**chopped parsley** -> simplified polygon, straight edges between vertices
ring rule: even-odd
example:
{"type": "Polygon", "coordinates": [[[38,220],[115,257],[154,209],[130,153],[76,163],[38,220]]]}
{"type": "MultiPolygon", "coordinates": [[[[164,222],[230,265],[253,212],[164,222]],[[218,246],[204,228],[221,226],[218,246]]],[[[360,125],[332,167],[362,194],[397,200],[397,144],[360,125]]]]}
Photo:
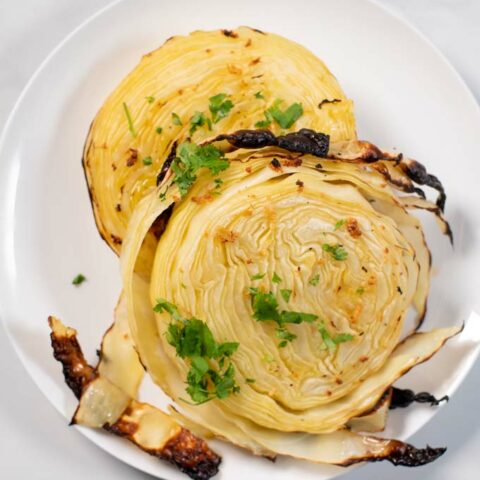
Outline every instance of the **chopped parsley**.
{"type": "Polygon", "coordinates": [[[334,259],[338,261],[345,261],[348,256],[348,254],[341,244],[332,245],[328,244],[323,244],[322,247],[323,251],[324,251],[331,254],[334,259]]]}
{"type": "Polygon", "coordinates": [[[146,102],[150,104],[154,102],[155,100],[156,99],[152,96],[149,96],[145,97],[145,100],[148,101],[146,102]]]}
{"type": "Polygon", "coordinates": [[[222,187],[220,186],[224,183],[223,180],[219,178],[215,178],[214,181],[215,185],[215,189],[218,189],[222,187]]]}
{"type": "Polygon", "coordinates": [[[260,273],[256,274],[252,276],[251,275],[251,280],[259,280],[265,277],[265,273],[261,274],[263,273],[260,273]]]}
{"type": "Polygon", "coordinates": [[[228,114],[233,107],[231,100],[227,99],[228,95],[224,93],[220,93],[216,95],[209,98],[209,109],[211,113],[212,117],[213,123],[216,123],[228,115],[228,114]]]}
{"type": "Polygon", "coordinates": [[[319,284],[320,276],[318,273],[317,275],[316,275],[310,279],[308,283],[313,286],[317,286],[319,284]]]}
{"type": "Polygon", "coordinates": [[[287,344],[295,339],[296,335],[288,331],[285,326],[287,324],[299,324],[304,322],[311,323],[318,319],[317,315],[300,312],[288,311],[280,311],[278,302],[272,292],[262,292],[257,288],[251,287],[250,290],[253,312],[253,317],[258,321],[274,321],[278,326],[276,330],[276,337],[280,339],[279,347],[284,348],[287,344]]]}
{"type": "Polygon", "coordinates": [[[211,144],[202,146],[186,141],[180,145],[177,152],[177,156],[172,163],[171,168],[175,176],[173,182],[178,185],[179,190],[182,197],[186,194],[197,178],[197,172],[202,168],[208,168],[213,175],[217,175],[222,171],[228,168],[229,162],[224,158],[224,154],[211,144]]]}
{"type": "Polygon", "coordinates": [[[198,112],[198,111],[191,117],[190,122],[190,128],[189,132],[190,136],[200,127],[206,124],[206,118],[203,112],[198,112]]]}
{"type": "Polygon", "coordinates": [[[182,126],[183,124],[178,114],[174,112],[172,114],[172,122],[173,124],[178,126],[182,126]]]}
{"type": "Polygon", "coordinates": [[[290,128],[303,114],[303,108],[301,103],[294,103],[289,106],[286,110],[282,111],[279,107],[283,100],[277,99],[269,109],[270,113],[275,121],[281,128],[286,129],[290,128]]]}
{"type": "Polygon", "coordinates": [[[79,274],[72,280],[72,284],[76,286],[78,286],[84,282],[86,281],[86,277],[83,274],[79,274]]]}
{"type": "Polygon", "coordinates": [[[260,91],[259,91],[254,94],[254,95],[256,99],[264,99],[263,93],[260,91]]]}
{"type": "Polygon", "coordinates": [[[215,340],[211,331],[204,321],[194,318],[184,318],[175,305],[163,299],[159,299],[153,310],[158,313],[165,312],[171,315],[172,321],[167,328],[167,342],[174,347],[179,357],[190,361],[190,368],[187,375],[187,386],[186,390],[192,400],[196,404],[204,403],[214,398],[222,399],[240,390],[235,381],[235,368],[231,361],[226,362],[238,348],[239,344],[235,342],[228,342],[220,343],[215,340]]]}
{"type": "Polygon", "coordinates": [[[130,111],[126,103],[124,101],[123,103],[123,107],[126,118],[127,118],[128,126],[130,132],[133,137],[136,137],[137,133],[135,129],[130,111]]]}
{"type": "Polygon", "coordinates": [[[161,127],[157,127],[155,131],[156,131],[157,134],[161,134],[163,130],[163,128],[161,127]]]}
{"type": "Polygon", "coordinates": [[[348,341],[352,340],[354,338],[352,335],[344,333],[336,335],[335,337],[332,337],[326,328],[322,321],[318,326],[318,330],[322,338],[323,342],[321,349],[324,350],[328,349],[330,351],[335,351],[338,344],[348,341]]]}
{"type": "Polygon", "coordinates": [[[246,377],[248,378],[245,379],[246,383],[252,384],[255,383],[256,380],[253,378],[246,377]]]}
{"type": "Polygon", "coordinates": [[[341,228],[346,222],[346,220],[342,219],[338,221],[335,224],[334,229],[335,231],[341,228]]]}
{"type": "Polygon", "coordinates": [[[356,289],[356,293],[359,295],[363,295],[364,291],[365,291],[363,287],[360,287],[356,289]]]}
{"type": "Polygon", "coordinates": [[[281,278],[275,271],[272,278],[272,282],[278,284],[283,280],[281,278]]]}
{"type": "Polygon", "coordinates": [[[280,289],[280,293],[285,302],[289,302],[292,292],[292,290],[288,289],[280,289]]]}
{"type": "Polygon", "coordinates": [[[271,107],[267,109],[264,113],[265,120],[262,120],[255,123],[255,128],[266,128],[271,125],[274,120],[281,128],[286,129],[290,128],[303,114],[303,108],[301,103],[293,103],[285,110],[281,110],[280,107],[282,100],[278,99],[274,101],[271,107]]]}
{"type": "Polygon", "coordinates": [[[265,120],[262,120],[255,123],[255,128],[262,128],[260,129],[266,128],[270,126],[273,120],[273,118],[269,110],[266,110],[264,113],[265,120]]]}
{"type": "Polygon", "coordinates": [[[143,164],[147,166],[152,165],[153,161],[151,156],[150,156],[143,158],[143,164]]]}

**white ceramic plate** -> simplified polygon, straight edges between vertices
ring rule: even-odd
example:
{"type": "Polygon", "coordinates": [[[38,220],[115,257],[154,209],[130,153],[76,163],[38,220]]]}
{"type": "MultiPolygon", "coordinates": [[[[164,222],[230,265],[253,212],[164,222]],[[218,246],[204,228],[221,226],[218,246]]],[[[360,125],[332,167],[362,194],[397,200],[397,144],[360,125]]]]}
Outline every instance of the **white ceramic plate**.
{"type": "MultiPolygon", "coordinates": [[[[117,259],[97,235],[80,160],[83,144],[91,120],[109,92],[136,63],[141,55],[159,46],[167,37],[199,29],[231,28],[247,25],[281,34],[304,45],[325,60],[356,105],[359,134],[385,148],[396,148],[420,160],[443,180],[448,193],[447,214],[455,234],[455,250],[438,234],[434,223],[427,220],[427,235],[434,254],[435,272],[425,328],[467,322],[467,328],[427,364],[412,371],[401,383],[415,389],[430,391],[438,395],[452,394],[466,375],[478,353],[480,300],[479,291],[480,252],[478,240],[480,232],[480,169],[477,158],[480,147],[480,112],[474,99],[450,65],[418,32],[374,3],[356,0],[240,1],[205,0],[200,7],[192,1],[125,0],[109,6],[76,30],[49,56],[25,89],[4,131],[0,149],[0,285],[3,320],[17,353],[36,383],[58,410],[69,419],[76,402],[64,384],[59,365],[52,359],[46,317],[53,313],[78,329],[87,356],[92,362],[102,334],[112,318],[112,312],[120,286],[117,259]],[[89,280],[80,288],[72,287],[71,279],[81,271],[89,280]]],[[[224,458],[219,479],[328,479],[346,470],[283,459],[273,464],[220,443],[212,442],[224,458]]],[[[121,440],[98,431],[81,429],[86,436],[111,454],[148,473],[171,480],[186,477],[121,440]]],[[[406,439],[433,417],[437,409],[417,406],[392,413],[386,435],[406,439]]],[[[142,391],[150,401],[159,396],[155,389],[147,385],[142,391]]]]}

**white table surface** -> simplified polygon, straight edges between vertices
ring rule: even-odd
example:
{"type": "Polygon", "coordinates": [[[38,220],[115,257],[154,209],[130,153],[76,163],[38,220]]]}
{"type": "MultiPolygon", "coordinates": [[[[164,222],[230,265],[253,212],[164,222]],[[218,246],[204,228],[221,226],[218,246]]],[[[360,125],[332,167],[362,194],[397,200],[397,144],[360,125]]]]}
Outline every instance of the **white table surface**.
{"type": "MultiPolygon", "coordinates": [[[[66,420],[58,414],[29,378],[0,326],[0,478],[7,480],[25,479],[40,480],[99,478],[121,480],[146,479],[150,477],[114,459],[91,443],[73,428],[68,428],[66,420]]],[[[110,0],[0,0],[0,130],[24,85],[44,58],[71,30],[110,0]]],[[[410,440],[418,446],[430,443],[435,446],[449,445],[445,457],[430,465],[415,469],[395,468],[388,463],[372,464],[343,476],[341,480],[398,480],[407,478],[413,480],[467,480],[480,478],[480,361],[473,369],[450,403],[436,416],[434,420],[410,440]]],[[[458,70],[479,100],[480,92],[480,0],[381,0],[381,2],[407,18],[430,38],[444,53],[458,70]]]]}

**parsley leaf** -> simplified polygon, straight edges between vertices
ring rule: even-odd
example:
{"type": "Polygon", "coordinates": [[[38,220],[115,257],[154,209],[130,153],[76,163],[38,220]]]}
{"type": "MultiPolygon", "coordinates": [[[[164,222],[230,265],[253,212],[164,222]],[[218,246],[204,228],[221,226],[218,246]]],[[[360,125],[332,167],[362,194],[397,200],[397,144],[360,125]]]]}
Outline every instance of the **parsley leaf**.
{"type": "Polygon", "coordinates": [[[317,275],[316,275],[310,279],[308,283],[313,286],[317,286],[319,284],[320,276],[318,273],[317,275]]]}
{"type": "Polygon", "coordinates": [[[281,316],[281,322],[282,324],[286,323],[299,324],[304,322],[311,323],[317,320],[318,316],[314,314],[310,314],[306,313],[290,311],[282,311],[281,316]]]}
{"type": "Polygon", "coordinates": [[[214,123],[216,123],[228,115],[228,114],[233,107],[233,103],[229,100],[226,99],[228,95],[224,93],[221,93],[216,95],[209,98],[209,109],[212,115],[212,119],[214,123]]]}
{"type": "Polygon", "coordinates": [[[283,100],[277,99],[269,109],[271,115],[275,121],[281,128],[286,129],[290,128],[303,114],[303,108],[301,103],[294,103],[289,106],[286,110],[282,111],[279,107],[283,100]]]}
{"type": "Polygon", "coordinates": [[[263,129],[266,128],[272,124],[273,118],[269,110],[266,110],[264,113],[265,120],[259,121],[255,123],[255,128],[259,128],[263,129]]]}
{"type": "Polygon", "coordinates": [[[272,278],[272,282],[278,284],[283,280],[281,278],[275,271],[272,278]]]}
{"type": "Polygon", "coordinates": [[[145,98],[147,102],[148,103],[150,104],[154,102],[155,100],[156,99],[152,96],[149,96],[145,97],[145,98]]]}
{"type": "Polygon", "coordinates": [[[335,231],[341,228],[346,222],[346,220],[342,219],[338,221],[335,224],[334,229],[335,231]]]}
{"type": "Polygon", "coordinates": [[[178,114],[173,112],[172,115],[172,122],[173,124],[178,126],[182,126],[183,124],[178,114]]]}
{"type": "Polygon", "coordinates": [[[186,194],[197,178],[197,172],[202,168],[208,168],[214,176],[229,167],[229,163],[224,157],[223,153],[212,145],[199,146],[189,142],[184,142],[178,147],[177,156],[172,163],[171,168],[175,176],[173,182],[177,184],[182,196],[186,194]]]}
{"type": "Polygon", "coordinates": [[[292,341],[298,337],[284,328],[277,328],[275,332],[277,338],[282,340],[283,341],[279,343],[279,348],[284,348],[287,344],[287,343],[292,341]]]}
{"type": "Polygon", "coordinates": [[[252,384],[255,383],[256,380],[253,378],[246,377],[248,378],[245,379],[246,383],[252,384]]]}
{"type": "Polygon", "coordinates": [[[196,111],[190,120],[190,127],[189,132],[190,136],[200,127],[206,124],[206,118],[203,112],[200,112],[196,111]]]}
{"type": "Polygon", "coordinates": [[[215,189],[218,189],[222,187],[220,186],[224,183],[223,180],[219,178],[215,178],[214,181],[215,185],[215,189]]]}
{"type": "Polygon", "coordinates": [[[334,245],[327,244],[323,244],[322,247],[323,251],[330,253],[335,260],[341,261],[345,260],[348,256],[348,252],[344,249],[342,245],[338,244],[334,245]]]}
{"type": "Polygon", "coordinates": [[[151,156],[150,156],[143,158],[143,164],[147,166],[152,165],[152,163],[153,161],[151,156]]]}
{"type": "Polygon", "coordinates": [[[363,295],[364,291],[365,291],[363,287],[360,287],[356,289],[356,293],[359,295],[363,295]]]}
{"type": "Polygon", "coordinates": [[[260,91],[259,91],[254,94],[255,98],[260,99],[264,99],[263,93],[260,91]]]}
{"type": "Polygon", "coordinates": [[[220,343],[216,342],[210,329],[203,321],[195,318],[184,318],[175,305],[163,299],[158,299],[153,311],[160,313],[165,312],[169,313],[173,320],[169,325],[167,331],[167,342],[174,347],[179,357],[190,360],[190,368],[187,375],[187,386],[186,390],[193,402],[199,405],[216,397],[222,399],[231,394],[239,391],[234,378],[235,372],[234,365],[230,362],[225,367],[225,362],[238,348],[239,344],[235,342],[228,342],[220,343]],[[217,368],[213,367],[211,361],[216,360],[217,368]]]}
{"type": "Polygon", "coordinates": [[[251,280],[259,280],[265,277],[265,273],[258,273],[256,274],[252,276],[251,275],[251,280]]]}
{"type": "Polygon", "coordinates": [[[79,274],[72,280],[72,284],[76,286],[78,286],[84,282],[86,281],[86,277],[83,274],[79,274]]]}
{"type": "Polygon", "coordinates": [[[290,299],[292,292],[292,290],[286,289],[280,289],[280,293],[283,299],[288,303],[290,299]]]}
{"type": "Polygon", "coordinates": [[[123,107],[126,118],[127,118],[128,126],[130,132],[133,137],[136,137],[137,134],[135,129],[130,111],[126,103],[124,101],[123,103],[123,107]]]}
{"type": "Polygon", "coordinates": [[[327,349],[332,352],[336,349],[338,344],[341,343],[352,340],[354,338],[352,335],[344,333],[336,335],[335,337],[332,337],[326,328],[323,322],[321,322],[318,327],[318,330],[322,338],[323,342],[321,349],[323,350],[327,349]]]}
{"type": "Polygon", "coordinates": [[[157,127],[155,131],[156,131],[157,134],[161,134],[163,130],[163,128],[161,127],[157,127]]]}
{"type": "Polygon", "coordinates": [[[254,312],[254,318],[258,321],[274,321],[280,325],[281,325],[281,319],[280,314],[278,310],[278,303],[274,296],[272,292],[267,293],[259,291],[258,289],[255,289],[255,293],[252,294],[252,305],[254,312]]]}

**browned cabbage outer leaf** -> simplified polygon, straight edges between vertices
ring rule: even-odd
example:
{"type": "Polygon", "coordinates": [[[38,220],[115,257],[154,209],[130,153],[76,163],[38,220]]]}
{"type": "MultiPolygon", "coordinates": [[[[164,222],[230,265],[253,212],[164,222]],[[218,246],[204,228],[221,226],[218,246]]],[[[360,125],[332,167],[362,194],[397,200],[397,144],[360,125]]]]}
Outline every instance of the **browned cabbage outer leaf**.
{"type": "Polygon", "coordinates": [[[86,362],[76,336],[76,331],[63,325],[61,321],[54,317],[48,317],[51,330],[51,339],[54,356],[62,365],[65,381],[80,401],[74,420],[80,415],[92,419],[92,414],[98,421],[102,416],[102,408],[105,418],[110,418],[112,404],[118,404],[118,398],[122,401],[127,398],[127,406],[111,422],[95,425],[130,441],[146,452],[162,460],[168,461],[195,480],[207,480],[216,474],[221,460],[219,456],[209,448],[205,441],[195,436],[172,420],[169,416],[152,406],[132,399],[110,382],[99,375],[97,371],[86,362]],[[82,410],[82,401],[87,393],[93,386],[104,392],[104,404],[99,404],[97,395],[92,396],[93,400],[90,405],[87,398],[85,409],[85,416],[82,410]]]}

